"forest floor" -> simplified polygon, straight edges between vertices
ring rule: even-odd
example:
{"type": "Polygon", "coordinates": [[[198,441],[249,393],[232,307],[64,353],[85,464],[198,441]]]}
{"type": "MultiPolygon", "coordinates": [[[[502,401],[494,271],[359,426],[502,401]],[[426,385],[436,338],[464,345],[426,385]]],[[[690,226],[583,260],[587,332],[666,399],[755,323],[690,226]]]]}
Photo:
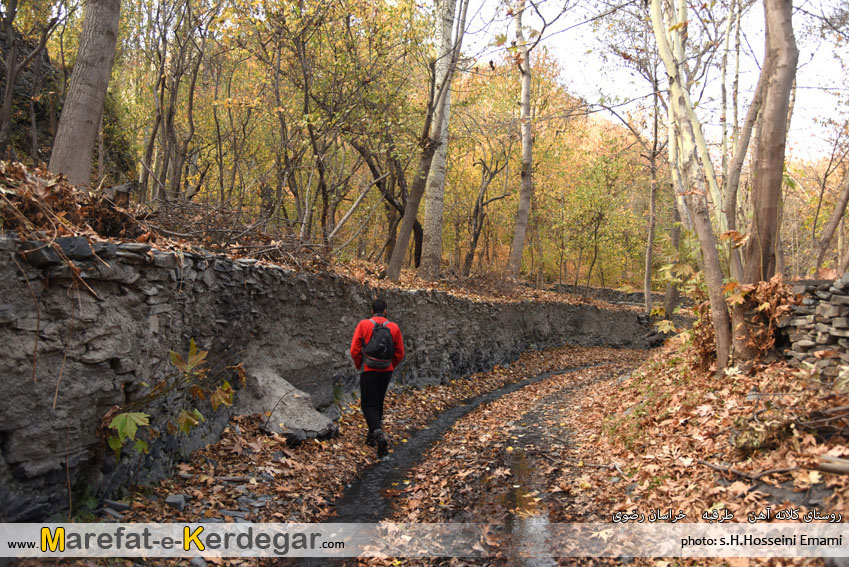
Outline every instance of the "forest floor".
{"type": "MultiPolygon", "coordinates": [[[[815,509],[824,515],[849,511],[849,475],[822,471],[821,463],[849,456],[846,438],[849,398],[822,384],[813,376],[779,363],[771,365],[752,376],[731,373],[720,379],[711,372],[692,369],[695,361],[681,337],[654,351],[568,347],[524,354],[516,363],[440,386],[389,392],[385,426],[393,440],[393,451],[381,462],[364,442],[365,426],[356,404],[347,406],[337,438],[288,447],[282,438],[261,433],[259,417],[235,417],[220,442],[195,453],[179,470],[178,476],[139,491],[131,509],[120,512],[123,522],[467,522],[498,526],[485,542],[493,556],[476,560],[360,559],[359,565],[585,565],[632,564],[662,567],[673,565],[843,565],[816,559],[577,559],[525,558],[514,541],[551,523],[611,522],[617,512],[669,510],[686,514],[685,522],[703,522],[705,512],[728,511],[738,523],[766,509],[797,509],[801,515],[815,509]],[[167,497],[183,496],[184,507],[166,504],[167,497]]],[[[281,564],[277,560],[204,558],[215,565],[281,564]]],[[[327,564],[327,560],[290,562],[294,565],[327,564]]],[[[155,564],[181,564],[160,560],[155,564]]]]}

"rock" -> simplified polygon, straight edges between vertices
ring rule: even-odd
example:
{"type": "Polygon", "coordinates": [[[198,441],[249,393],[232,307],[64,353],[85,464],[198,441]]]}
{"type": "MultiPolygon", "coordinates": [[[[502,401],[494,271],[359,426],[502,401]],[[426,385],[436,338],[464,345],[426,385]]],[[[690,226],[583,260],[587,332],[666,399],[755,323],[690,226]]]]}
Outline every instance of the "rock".
{"type": "Polygon", "coordinates": [[[172,269],[176,268],[178,264],[176,256],[174,253],[168,252],[167,253],[154,250],[154,265],[161,268],[172,269]]]}
{"type": "Polygon", "coordinates": [[[83,260],[93,258],[92,249],[85,237],[63,237],[55,239],[63,253],[69,258],[73,260],[83,260]]]}
{"type": "Polygon", "coordinates": [[[849,328],[849,318],[845,317],[836,317],[831,320],[831,326],[838,328],[849,328]]]}
{"type": "Polygon", "coordinates": [[[103,499],[103,504],[107,507],[117,511],[124,511],[130,508],[129,504],[122,502],[107,499],[103,499]]]}
{"type": "Polygon", "coordinates": [[[830,287],[828,291],[834,295],[846,295],[846,293],[843,288],[832,287],[834,286],[830,287]]]}
{"type": "Polygon", "coordinates": [[[44,267],[61,264],[61,260],[57,252],[50,247],[50,245],[41,242],[27,241],[22,243],[21,249],[23,250],[22,257],[30,264],[37,267],[44,267]]]}
{"type": "Polygon", "coordinates": [[[147,256],[125,251],[119,249],[116,256],[119,260],[127,264],[144,264],[152,262],[151,258],[147,256]]]}
{"type": "Polygon", "coordinates": [[[183,511],[186,503],[186,499],[185,495],[181,494],[172,494],[167,496],[165,500],[166,504],[179,511],[183,511]]]}
{"type": "Polygon", "coordinates": [[[115,243],[107,242],[97,242],[93,244],[93,251],[96,255],[102,259],[107,259],[114,258],[117,253],[117,246],[115,243]]]}
{"type": "Polygon", "coordinates": [[[831,330],[830,326],[823,323],[817,323],[814,328],[819,333],[827,333],[831,330]]]}
{"type": "Polygon", "coordinates": [[[334,429],[331,420],[314,409],[310,395],[294,387],[276,372],[265,366],[253,368],[248,363],[246,370],[248,376],[247,389],[236,402],[234,410],[237,414],[246,415],[257,413],[265,414],[271,412],[265,423],[268,431],[290,436],[293,442],[301,443],[311,431],[317,436],[326,436],[334,429]]]}
{"type": "Polygon", "coordinates": [[[219,514],[226,516],[229,516],[233,518],[240,519],[246,519],[248,514],[248,513],[243,511],[237,510],[227,510],[221,509],[223,510],[219,510],[219,514]]]}
{"type": "Polygon", "coordinates": [[[208,564],[206,560],[205,560],[201,557],[195,557],[190,560],[190,566],[193,567],[207,567],[208,564]]]}
{"type": "Polygon", "coordinates": [[[831,303],[836,304],[845,305],[849,305],[849,296],[842,296],[836,295],[838,296],[834,296],[831,300],[831,303]]]}
{"type": "Polygon", "coordinates": [[[146,243],[136,242],[126,242],[118,245],[117,247],[119,251],[126,252],[134,254],[145,254],[151,250],[151,245],[146,243]]]}
{"type": "Polygon", "coordinates": [[[829,378],[835,378],[839,375],[841,371],[840,366],[832,365],[825,368],[821,371],[822,375],[829,378]]]}
{"type": "Polygon", "coordinates": [[[109,507],[101,508],[101,513],[110,517],[117,520],[121,520],[125,517],[121,513],[109,507]]]}
{"type": "Polygon", "coordinates": [[[795,346],[799,348],[809,348],[814,346],[817,344],[813,341],[809,340],[804,340],[796,341],[795,346]]]}
{"type": "Polygon", "coordinates": [[[282,435],[284,436],[289,447],[296,447],[306,441],[308,437],[306,433],[303,429],[297,428],[284,428],[282,431],[282,435]]]}
{"type": "Polygon", "coordinates": [[[832,338],[828,332],[821,332],[817,334],[816,343],[819,345],[826,345],[836,341],[837,340],[832,338]]]}
{"type": "Polygon", "coordinates": [[[13,323],[18,319],[14,312],[12,304],[5,304],[0,306],[0,325],[13,323]]]}
{"type": "Polygon", "coordinates": [[[252,505],[252,504],[257,501],[250,497],[246,496],[241,496],[237,498],[237,502],[242,506],[244,507],[252,505]]]}
{"type": "Polygon", "coordinates": [[[321,411],[323,415],[332,421],[336,421],[342,417],[342,412],[338,404],[333,403],[321,411]]]}
{"type": "Polygon", "coordinates": [[[838,306],[827,303],[820,303],[816,310],[816,315],[828,319],[839,316],[840,314],[840,309],[838,306]]]}

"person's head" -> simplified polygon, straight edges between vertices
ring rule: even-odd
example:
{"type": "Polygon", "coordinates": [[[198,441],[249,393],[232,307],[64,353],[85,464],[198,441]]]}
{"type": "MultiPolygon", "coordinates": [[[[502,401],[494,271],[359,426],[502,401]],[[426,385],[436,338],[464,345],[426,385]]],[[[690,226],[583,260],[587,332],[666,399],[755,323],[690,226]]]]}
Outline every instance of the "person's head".
{"type": "Polygon", "coordinates": [[[386,309],[387,305],[385,301],[381,299],[377,299],[372,303],[372,308],[373,314],[385,314],[386,309]]]}

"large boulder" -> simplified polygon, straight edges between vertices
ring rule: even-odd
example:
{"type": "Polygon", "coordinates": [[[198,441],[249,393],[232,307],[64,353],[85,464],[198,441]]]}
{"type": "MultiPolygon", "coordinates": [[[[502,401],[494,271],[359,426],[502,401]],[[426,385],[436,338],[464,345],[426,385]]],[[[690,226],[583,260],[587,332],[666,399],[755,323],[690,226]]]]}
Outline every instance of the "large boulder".
{"type": "Polygon", "coordinates": [[[338,428],[330,419],[315,409],[310,395],[298,389],[281,377],[279,373],[270,366],[262,365],[246,365],[247,379],[246,388],[239,395],[234,408],[236,414],[246,415],[260,413],[265,419],[265,429],[273,433],[279,433],[293,440],[297,440],[302,430],[307,438],[326,438],[334,435],[338,428]]]}

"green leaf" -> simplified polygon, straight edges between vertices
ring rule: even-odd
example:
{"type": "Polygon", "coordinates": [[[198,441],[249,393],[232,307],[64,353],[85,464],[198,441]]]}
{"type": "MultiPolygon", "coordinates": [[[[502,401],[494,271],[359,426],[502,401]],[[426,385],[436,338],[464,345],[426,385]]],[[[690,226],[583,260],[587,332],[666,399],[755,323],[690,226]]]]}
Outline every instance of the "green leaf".
{"type": "Polygon", "coordinates": [[[108,436],[107,441],[108,445],[113,451],[116,457],[116,458],[120,458],[120,454],[123,444],[119,438],[115,436],[108,436]]]}
{"type": "Polygon", "coordinates": [[[142,453],[147,454],[149,450],[148,444],[143,440],[140,439],[135,441],[134,448],[138,453],[142,453]]]}
{"type": "Polygon", "coordinates": [[[127,439],[134,440],[138,426],[145,426],[149,425],[149,415],[144,413],[138,413],[128,412],[116,415],[110,423],[109,427],[117,430],[121,442],[127,439]]]}

